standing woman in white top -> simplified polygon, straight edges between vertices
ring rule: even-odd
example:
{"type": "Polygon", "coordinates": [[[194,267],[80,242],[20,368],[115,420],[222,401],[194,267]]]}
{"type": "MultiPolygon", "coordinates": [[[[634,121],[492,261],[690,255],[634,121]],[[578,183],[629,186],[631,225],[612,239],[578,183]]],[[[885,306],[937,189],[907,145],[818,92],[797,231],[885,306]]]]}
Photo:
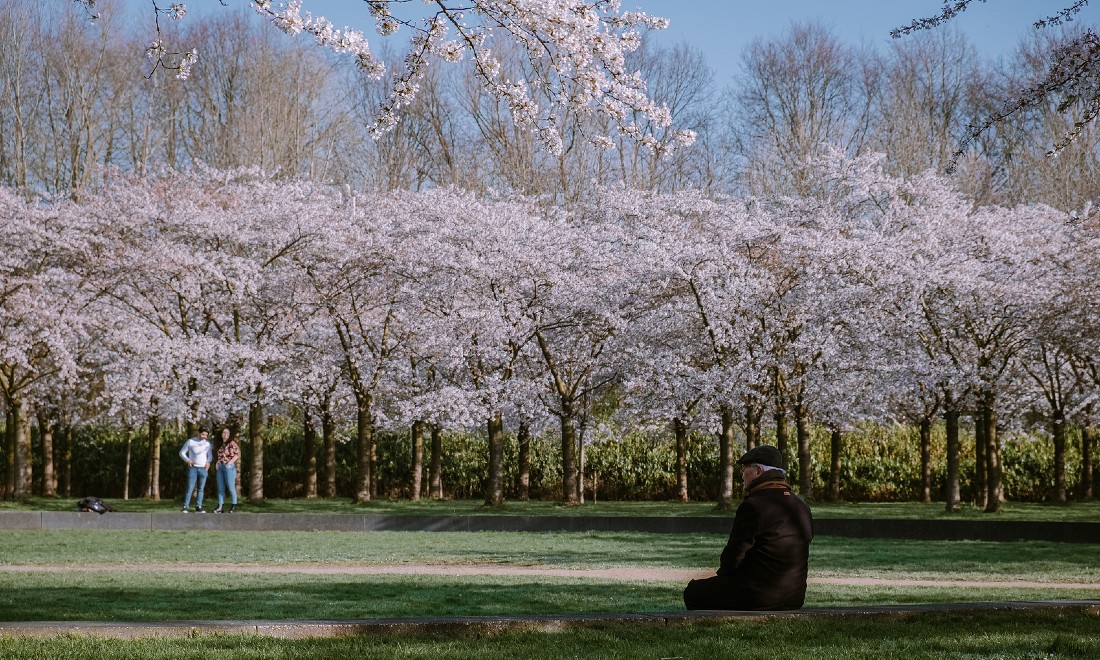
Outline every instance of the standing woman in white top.
{"type": "Polygon", "coordinates": [[[180,456],[188,466],[187,488],[182,511],[187,514],[192,494],[197,484],[196,513],[204,513],[202,506],[204,489],[208,474],[208,467],[212,461],[211,446],[208,440],[208,432],[205,428],[199,427],[198,437],[190,438],[181,449],[180,456]]]}

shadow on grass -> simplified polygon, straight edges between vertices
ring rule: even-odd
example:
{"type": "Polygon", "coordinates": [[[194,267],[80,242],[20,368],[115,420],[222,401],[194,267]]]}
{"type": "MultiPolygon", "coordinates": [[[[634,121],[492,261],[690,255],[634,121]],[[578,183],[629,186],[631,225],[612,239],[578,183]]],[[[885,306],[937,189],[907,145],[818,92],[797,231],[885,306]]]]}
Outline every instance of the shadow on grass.
{"type": "Polygon", "coordinates": [[[1090,659],[1100,657],[1100,637],[1095,633],[1100,622],[1095,611],[1037,611],[1021,617],[1019,612],[987,611],[971,613],[923,614],[906,617],[862,617],[713,622],[687,622],[676,625],[594,625],[548,632],[518,632],[433,635],[401,634],[291,640],[239,635],[160,639],[118,640],[71,636],[0,641],[0,650],[10,651],[13,657],[60,657],[99,660],[110,657],[154,659],[216,657],[237,660],[267,658],[319,659],[332,657],[467,659],[489,660],[523,658],[761,658],[767,660],[885,658],[923,659],[962,658],[1055,658],[1090,659]]]}
{"type": "Polygon", "coordinates": [[[7,584],[0,599],[0,621],[135,621],[269,619],[351,619],[385,617],[515,615],[682,610],[681,587],[654,583],[622,583],[569,579],[550,580],[508,579],[475,576],[458,579],[409,576],[371,576],[356,580],[345,577],[296,575],[245,580],[224,574],[196,575],[190,585],[145,584],[137,588],[115,578],[110,585],[85,576],[38,575],[32,578],[36,585],[7,584]]]}

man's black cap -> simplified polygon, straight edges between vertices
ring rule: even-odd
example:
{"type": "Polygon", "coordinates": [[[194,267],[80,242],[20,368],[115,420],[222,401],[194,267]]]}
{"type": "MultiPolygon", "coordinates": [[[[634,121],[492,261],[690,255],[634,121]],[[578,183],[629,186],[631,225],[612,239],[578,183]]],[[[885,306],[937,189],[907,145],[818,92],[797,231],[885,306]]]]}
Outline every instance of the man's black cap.
{"type": "Polygon", "coordinates": [[[784,461],[782,456],[776,447],[769,445],[760,445],[747,451],[737,462],[742,465],[756,464],[779,468],[784,468],[784,461]]]}

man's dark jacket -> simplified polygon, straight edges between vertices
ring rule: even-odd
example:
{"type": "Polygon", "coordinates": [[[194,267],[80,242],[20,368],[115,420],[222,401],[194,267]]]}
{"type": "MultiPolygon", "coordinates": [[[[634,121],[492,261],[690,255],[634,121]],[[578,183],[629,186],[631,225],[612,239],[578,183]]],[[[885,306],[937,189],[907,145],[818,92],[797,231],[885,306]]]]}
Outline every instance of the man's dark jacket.
{"type": "Polygon", "coordinates": [[[704,580],[693,580],[685,591],[685,604],[690,609],[785,610],[801,608],[805,599],[808,568],[809,545],[813,536],[811,515],[808,506],[786,485],[782,471],[764,473],[751,483],[747,495],[737,510],[731,534],[722,554],[717,576],[704,580]]]}

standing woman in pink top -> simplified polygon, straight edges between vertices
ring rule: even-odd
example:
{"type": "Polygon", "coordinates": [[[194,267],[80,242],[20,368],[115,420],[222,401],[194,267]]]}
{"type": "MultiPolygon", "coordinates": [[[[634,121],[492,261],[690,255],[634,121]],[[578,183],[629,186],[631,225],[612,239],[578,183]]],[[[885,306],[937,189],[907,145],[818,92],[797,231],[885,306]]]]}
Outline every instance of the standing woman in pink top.
{"type": "Polygon", "coordinates": [[[216,466],[216,476],[218,495],[218,506],[214,513],[222,513],[226,491],[231,495],[231,504],[230,513],[235,512],[238,498],[236,487],[237,481],[237,468],[240,457],[240,450],[236,440],[231,438],[231,432],[229,428],[223,428],[221,435],[221,445],[218,451],[218,456],[216,466]]]}

